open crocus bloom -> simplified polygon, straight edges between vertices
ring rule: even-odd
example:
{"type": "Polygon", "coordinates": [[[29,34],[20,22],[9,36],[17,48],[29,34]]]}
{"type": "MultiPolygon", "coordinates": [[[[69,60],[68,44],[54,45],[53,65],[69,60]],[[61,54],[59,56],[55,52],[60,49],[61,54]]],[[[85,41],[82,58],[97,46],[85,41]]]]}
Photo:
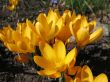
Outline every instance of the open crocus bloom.
{"type": "Polygon", "coordinates": [[[56,37],[61,40],[65,43],[67,40],[71,35],[70,29],[69,26],[70,22],[74,20],[76,17],[76,15],[73,11],[72,15],[70,10],[65,10],[62,16],[64,23],[64,24],[56,37]]]}
{"type": "Polygon", "coordinates": [[[53,46],[52,48],[49,44],[45,43],[40,43],[39,47],[40,47],[41,52],[42,56],[37,56],[39,55],[34,56],[34,60],[36,64],[42,68],[44,69],[36,72],[41,75],[50,77],[55,78],[57,78],[61,76],[61,72],[62,72],[68,67],[72,60],[76,57],[77,51],[76,47],[75,49],[74,47],[66,56],[66,51],[65,46],[63,42],[59,40],[57,40],[53,46]]]}
{"type": "Polygon", "coordinates": [[[91,70],[86,64],[85,66],[82,67],[84,68],[78,67],[80,69],[72,69],[74,70],[78,70],[76,71],[78,72],[74,71],[74,74],[76,72],[75,76],[76,77],[72,78],[69,76],[65,75],[66,79],[66,82],[108,82],[108,78],[107,78],[106,74],[102,73],[95,77],[94,78],[91,70]]]}
{"type": "Polygon", "coordinates": [[[96,25],[96,21],[87,22],[87,20],[85,16],[82,16],[82,17],[78,15],[75,20],[70,23],[70,30],[74,37],[75,37],[76,41],[78,44],[78,46],[84,46],[90,43],[95,41],[101,37],[103,33],[103,28],[101,28],[101,27],[97,29],[93,32],[93,30],[96,25]]]}
{"type": "Polygon", "coordinates": [[[47,16],[45,15],[47,14],[41,13],[40,13],[38,17],[38,21],[35,25],[36,29],[35,28],[36,33],[40,36],[40,40],[47,41],[45,42],[50,42],[56,35],[56,33],[57,35],[59,31],[63,25],[63,21],[62,17],[60,17],[59,13],[56,11],[54,11],[50,9],[47,16]]]}
{"type": "Polygon", "coordinates": [[[27,23],[19,23],[17,27],[16,26],[16,30],[12,29],[10,26],[6,27],[4,27],[4,28],[0,30],[0,40],[2,40],[3,41],[5,46],[11,51],[18,53],[26,53],[24,54],[29,53],[31,53],[35,51],[35,47],[37,43],[37,39],[36,36],[35,38],[36,34],[35,35],[28,23],[30,21],[25,22],[27,23]]]}
{"type": "Polygon", "coordinates": [[[9,0],[9,6],[6,7],[10,10],[14,10],[15,8],[18,4],[19,0],[9,0]]]}

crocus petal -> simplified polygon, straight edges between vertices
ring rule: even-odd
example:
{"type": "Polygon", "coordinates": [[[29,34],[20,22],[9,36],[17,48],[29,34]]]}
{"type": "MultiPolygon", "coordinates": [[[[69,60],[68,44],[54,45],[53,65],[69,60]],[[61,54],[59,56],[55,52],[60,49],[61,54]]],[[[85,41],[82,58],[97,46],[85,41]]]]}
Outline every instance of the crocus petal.
{"type": "MultiPolygon", "coordinates": [[[[64,61],[63,63],[59,63],[59,67],[56,69],[60,72],[62,72],[66,70],[68,65],[64,65],[64,61]]],[[[61,61],[60,60],[60,62],[61,62],[61,61]]]]}
{"type": "Polygon", "coordinates": [[[61,40],[65,43],[71,35],[71,33],[69,27],[64,26],[59,33],[58,32],[57,38],[61,40]]]}
{"type": "Polygon", "coordinates": [[[75,78],[74,81],[69,81],[72,82],[80,82],[82,81],[78,78],[75,78]]]}
{"type": "Polygon", "coordinates": [[[50,9],[48,13],[47,18],[48,24],[51,22],[55,23],[58,19],[58,17],[57,12],[56,12],[51,9],[50,9]]]}
{"type": "MultiPolygon", "coordinates": [[[[34,50],[34,46],[31,45],[28,39],[24,38],[21,39],[23,40],[17,41],[16,41],[15,45],[20,49],[18,50],[24,51],[24,53],[30,52],[34,52],[35,48],[34,50]]],[[[20,51],[19,53],[21,53],[20,51]]]]}
{"type": "Polygon", "coordinates": [[[73,68],[69,68],[68,70],[68,74],[71,75],[76,75],[77,77],[80,76],[81,68],[80,66],[74,66],[73,68]]]}
{"type": "Polygon", "coordinates": [[[44,69],[46,70],[37,71],[38,74],[44,76],[48,76],[56,73],[56,70],[52,70],[44,69]]]}
{"type": "Polygon", "coordinates": [[[74,77],[76,78],[71,78],[71,77],[65,74],[65,78],[66,82],[81,82],[80,78],[74,77]]]}
{"type": "Polygon", "coordinates": [[[2,41],[6,41],[6,40],[5,36],[1,33],[0,34],[0,40],[2,41]]]}
{"type": "Polygon", "coordinates": [[[69,65],[74,58],[75,58],[77,53],[77,49],[75,48],[71,50],[67,55],[65,59],[65,64],[69,65]]]}
{"type": "Polygon", "coordinates": [[[39,47],[44,58],[49,61],[55,61],[56,60],[56,56],[54,51],[52,47],[47,43],[43,42],[41,42],[39,46],[39,47]]]}
{"type": "MultiPolygon", "coordinates": [[[[31,42],[33,45],[38,45],[38,43],[39,37],[37,31],[36,33],[36,28],[35,27],[30,20],[27,19],[26,22],[28,30],[30,30],[30,36],[29,34],[31,42]]],[[[27,30],[27,32],[28,32],[28,31],[27,30]]]]}
{"type": "Polygon", "coordinates": [[[83,28],[87,26],[88,24],[87,20],[85,16],[82,16],[81,19],[81,26],[79,27],[83,28]]]}
{"type": "Polygon", "coordinates": [[[44,58],[40,56],[34,56],[34,62],[39,66],[43,68],[49,69],[53,68],[53,64],[50,62],[49,62],[44,58]],[[45,63],[44,64],[44,62],[45,62],[45,63]]]}
{"type": "Polygon", "coordinates": [[[48,33],[45,32],[45,30],[40,22],[37,22],[35,25],[35,29],[38,35],[39,36],[37,37],[39,42],[41,40],[46,41],[44,40],[48,41],[46,40],[47,38],[48,33]]]}
{"type": "Polygon", "coordinates": [[[58,28],[57,25],[54,29],[53,26],[48,34],[48,38],[47,36],[46,41],[48,41],[48,42],[53,39],[54,39],[54,38],[58,32],[58,28]]]}
{"type": "Polygon", "coordinates": [[[3,33],[4,37],[5,35],[6,41],[13,41],[9,39],[13,36],[12,35],[13,29],[9,26],[7,27],[3,27],[2,35],[3,33]]]}
{"type": "Polygon", "coordinates": [[[108,82],[108,78],[107,78],[106,74],[102,73],[103,74],[98,75],[93,82],[108,82]]]}
{"type": "Polygon", "coordinates": [[[68,21],[70,21],[71,20],[70,16],[71,18],[71,14],[70,10],[65,10],[62,16],[64,18],[65,22],[68,21]]]}
{"type": "Polygon", "coordinates": [[[13,31],[12,34],[12,39],[17,41],[21,40],[19,39],[22,38],[20,34],[16,31],[13,31]]]}
{"type": "MultiPolygon", "coordinates": [[[[39,34],[40,37],[43,37],[43,35],[45,32],[41,23],[39,22],[38,21],[35,25],[36,30],[37,34],[39,34]]],[[[45,36],[45,35],[44,34],[44,36],[45,36]]]]}
{"type": "Polygon", "coordinates": [[[81,79],[82,81],[80,82],[93,82],[93,75],[91,69],[86,65],[84,66],[83,67],[81,73],[81,79]]]}
{"type": "Polygon", "coordinates": [[[16,32],[17,30],[19,34],[20,33],[22,35],[27,26],[26,27],[26,23],[17,23],[16,32]]]}
{"type": "Polygon", "coordinates": [[[57,78],[61,77],[61,73],[59,72],[57,72],[53,74],[48,77],[54,78],[57,78]]]}
{"type": "Polygon", "coordinates": [[[9,43],[4,42],[4,44],[10,51],[19,52],[19,48],[17,47],[16,46],[16,45],[9,43]]]}
{"type": "Polygon", "coordinates": [[[25,50],[27,49],[27,46],[25,42],[23,41],[19,41],[18,40],[17,45],[20,49],[25,50]]]}
{"type": "Polygon", "coordinates": [[[71,18],[72,21],[74,21],[76,17],[76,13],[74,12],[73,11],[71,18]]]}
{"type": "Polygon", "coordinates": [[[29,38],[27,39],[31,39],[31,32],[32,32],[30,27],[28,26],[26,26],[23,32],[23,36],[29,38]]]}
{"type": "Polygon", "coordinates": [[[23,30],[22,26],[22,23],[17,23],[16,31],[17,30],[21,35],[21,27],[23,30]]]}
{"type": "Polygon", "coordinates": [[[27,27],[31,28],[29,29],[31,30],[38,35],[36,32],[35,26],[34,25],[31,21],[27,19],[26,22],[27,27]]]}
{"type": "Polygon", "coordinates": [[[47,20],[46,17],[46,15],[42,13],[40,14],[39,14],[38,18],[38,22],[40,22],[43,26],[44,29],[46,29],[47,32],[51,31],[50,30],[50,26],[49,28],[47,20]],[[44,27],[45,27],[45,28],[44,28],[44,27]]]}
{"type": "Polygon", "coordinates": [[[69,81],[74,82],[72,78],[69,76],[65,74],[65,76],[64,74],[66,82],[71,82],[69,81]]]}
{"type": "Polygon", "coordinates": [[[102,36],[103,32],[103,28],[99,27],[101,28],[99,28],[94,32],[90,35],[89,43],[93,42],[97,40],[102,36]]]}
{"type": "Polygon", "coordinates": [[[52,23],[51,29],[49,33],[49,35],[48,40],[53,39],[57,34],[58,36],[58,34],[63,26],[63,19],[61,18],[59,18],[57,22],[55,22],[57,23],[53,25],[52,23]]]}
{"type": "Polygon", "coordinates": [[[89,31],[85,28],[80,28],[77,33],[77,38],[76,39],[79,45],[83,44],[84,41],[88,39],[89,39],[89,31]]]}
{"type": "Polygon", "coordinates": [[[63,61],[66,55],[66,51],[65,46],[63,42],[59,40],[57,40],[54,45],[54,49],[56,54],[57,59],[55,60],[62,61],[63,61]]]}
{"type": "Polygon", "coordinates": [[[55,37],[59,30],[58,26],[52,25],[52,21],[49,25],[51,28],[50,32],[48,34],[47,41],[51,40],[55,37]]]}
{"type": "Polygon", "coordinates": [[[89,23],[88,25],[89,31],[90,32],[94,29],[96,25],[96,21],[95,20],[90,22],[89,23]]]}
{"type": "Polygon", "coordinates": [[[76,37],[76,34],[80,27],[81,22],[80,18],[80,14],[79,17],[78,15],[74,21],[70,22],[69,27],[72,34],[76,37]]]}
{"type": "Polygon", "coordinates": [[[39,36],[34,34],[35,33],[32,33],[31,42],[34,47],[37,45],[38,47],[39,41],[39,36]]]}
{"type": "Polygon", "coordinates": [[[63,26],[64,25],[63,22],[64,24],[63,18],[59,18],[56,24],[57,28],[58,26],[59,32],[60,30],[63,26]]]}
{"type": "Polygon", "coordinates": [[[73,68],[76,62],[76,58],[74,58],[70,64],[69,68],[67,69],[72,68],[73,68]]]}

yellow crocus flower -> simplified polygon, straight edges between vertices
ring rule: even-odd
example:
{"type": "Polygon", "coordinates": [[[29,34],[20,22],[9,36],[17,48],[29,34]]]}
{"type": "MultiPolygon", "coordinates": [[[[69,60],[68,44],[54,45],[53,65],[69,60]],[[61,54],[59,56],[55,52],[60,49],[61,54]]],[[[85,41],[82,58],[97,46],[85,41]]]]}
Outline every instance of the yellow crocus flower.
{"type": "Polygon", "coordinates": [[[65,46],[63,42],[59,40],[57,40],[53,46],[52,48],[48,43],[43,43],[45,42],[40,43],[39,48],[40,46],[40,50],[42,55],[40,56],[36,55],[35,57],[34,55],[34,60],[36,64],[42,68],[44,70],[37,71],[38,74],[41,75],[50,77],[55,78],[57,78],[61,76],[61,72],[63,72],[69,65],[76,56],[77,52],[77,50],[78,49],[74,48],[66,55],[66,50],[65,46]]]}
{"type": "Polygon", "coordinates": [[[96,21],[87,22],[87,20],[85,16],[82,16],[82,17],[78,15],[75,20],[70,23],[70,30],[74,37],[75,37],[76,41],[78,44],[78,46],[81,46],[79,47],[84,46],[90,43],[95,41],[101,37],[103,33],[103,29],[104,28],[100,27],[93,32],[93,30],[96,25],[96,21]]]}
{"type": "Polygon", "coordinates": [[[60,31],[59,32],[56,37],[61,40],[65,43],[67,40],[67,38],[68,40],[71,35],[71,33],[69,27],[70,22],[76,18],[76,15],[73,11],[72,15],[70,10],[65,10],[62,16],[63,20],[64,20],[64,24],[60,31]]]}
{"type": "Polygon", "coordinates": [[[11,11],[15,9],[15,8],[18,4],[19,0],[9,0],[9,6],[7,6],[7,9],[11,10],[11,11]]]}
{"type": "Polygon", "coordinates": [[[40,36],[40,40],[47,41],[45,42],[50,42],[51,40],[55,38],[55,37],[58,33],[60,29],[61,29],[63,25],[63,21],[62,17],[60,17],[59,13],[55,11],[54,11],[51,9],[50,9],[47,16],[45,15],[47,14],[41,13],[39,14],[37,20],[38,21],[35,25],[36,29],[35,28],[36,33],[40,36]]]}
{"type": "Polygon", "coordinates": [[[31,27],[35,25],[32,25],[31,21],[28,21],[27,19],[26,23],[18,23],[18,27],[17,25],[16,30],[12,29],[10,26],[6,27],[5,27],[1,30],[0,31],[1,31],[0,34],[0,38],[4,43],[5,46],[11,51],[19,53],[25,53],[23,54],[30,53],[31,53],[35,51],[35,47],[37,44],[37,39],[36,34],[32,31],[31,27]]]}
{"type": "MultiPolygon", "coordinates": [[[[71,76],[65,75],[66,81],[67,82],[108,82],[108,78],[107,78],[106,74],[102,73],[95,77],[94,78],[91,70],[86,64],[84,67],[83,65],[83,67],[79,69],[79,74],[78,72],[78,68],[74,78],[69,77],[71,76]]],[[[73,70],[74,70],[74,69],[73,68],[73,70]]]]}

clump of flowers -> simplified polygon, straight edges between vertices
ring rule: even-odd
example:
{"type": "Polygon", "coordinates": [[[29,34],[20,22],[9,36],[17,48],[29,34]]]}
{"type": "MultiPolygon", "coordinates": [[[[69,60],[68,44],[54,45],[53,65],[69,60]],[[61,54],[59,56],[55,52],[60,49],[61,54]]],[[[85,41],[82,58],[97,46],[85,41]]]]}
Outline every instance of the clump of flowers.
{"type": "Polygon", "coordinates": [[[61,16],[60,13],[59,14],[58,10],[54,10],[50,9],[47,15],[44,13],[40,13],[37,18],[37,22],[34,24],[30,21],[27,18],[26,23],[18,23],[16,29],[12,29],[11,26],[3,27],[4,28],[0,30],[0,40],[3,41],[5,46],[11,51],[20,54],[16,59],[21,62],[27,62],[28,60],[27,55],[25,54],[34,53],[33,61],[34,59],[34,61],[41,69],[36,72],[39,74],[39,75],[51,78],[56,78],[65,77],[66,82],[108,82],[108,80],[106,74],[103,73],[94,78],[92,77],[94,77],[91,70],[90,70],[89,66],[85,65],[83,67],[79,66],[75,66],[76,59],[78,51],[78,49],[84,47],[88,44],[93,42],[97,40],[102,36],[103,32],[103,28],[101,27],[97,29],[94,31],[95,26],[96,28],[96,22],[95,20],[88,22],[85,16],[77,15],[69,10],[65,10],[63,14],[61,16]],[[66,46],[71,36],[75,38],[76,45],[74,44],[72,45],[76,46],[68,52],[66,46]],[[34,51],[36,50],[36,46],[38,46],[41,53],[42,54],[38,54],[34,51]]]}

